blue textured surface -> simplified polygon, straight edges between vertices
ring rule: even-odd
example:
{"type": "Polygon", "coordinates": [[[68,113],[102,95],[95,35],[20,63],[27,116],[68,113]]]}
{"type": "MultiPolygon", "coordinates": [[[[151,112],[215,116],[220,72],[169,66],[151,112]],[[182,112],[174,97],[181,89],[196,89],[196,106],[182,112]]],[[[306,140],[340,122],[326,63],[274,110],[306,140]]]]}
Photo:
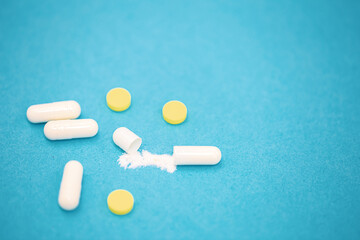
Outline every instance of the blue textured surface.
{"type": "Polygon", "coordinates": [[[360,1],[209,1],[147,2],[127,1],[2,1],[0,11],[0,161],[0,239],[291,239],[360,239],[360,33],[360,1]],[[126,126],[143,138],[142,148],[154,153],[172,153],[172,145],[216,145],[222,150],[223,158],[219,165],[208,167],[179,167],[173,175],[155,168],[121,170],[116,161],[122,151],[113,144],[111,135],[118,126],[126,126]],[[70,99],[77,100],[82,107],[82,118],[93,118],[98,121],[100,129],[96,138],[51,142],[43,136],[43,124],[30,124],[25,116],[28,105],[70,99]],[[63,212],[56,203],[64,164],[71,159],[79,160],[84,166],[83,191],[79,208],[73,212],[63,212]],[[135,197],[135,208],[128,216],[115,216],[107,209],[106,198],[111,191],[120,188],[129,190],[135,197]],[[161,116],[161,108],[165,102],[173,99],[182,100],[188,107],[188,118],[184,124],[177,126],[166,125],[161,116]],[[105,95],[112,87],[124,87],[131,92],[133,101],[130,109],[121,113],[112,112],[106,106],[105,95]]]}

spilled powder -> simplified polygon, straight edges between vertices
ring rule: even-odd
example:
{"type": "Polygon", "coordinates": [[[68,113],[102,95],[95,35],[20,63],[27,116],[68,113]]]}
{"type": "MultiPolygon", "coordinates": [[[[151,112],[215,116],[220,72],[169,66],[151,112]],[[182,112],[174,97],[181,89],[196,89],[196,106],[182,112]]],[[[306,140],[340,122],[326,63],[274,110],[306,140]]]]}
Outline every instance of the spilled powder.
{"type": "Polygon", "coordinates": [[[129,168],[131,169],[140,167],[153,166],[160,168],[161,170],[165,170],[170,173],[172,173],[176,170],[176,166],[174,160],[175,159],[171,156],[166,154],[160,155],[153,154],[147,151],[143,150],[141,153],[139,152],[129,154],[125,153],[119,157],[118,161],[119,165],[124,168],[129,168]]]}

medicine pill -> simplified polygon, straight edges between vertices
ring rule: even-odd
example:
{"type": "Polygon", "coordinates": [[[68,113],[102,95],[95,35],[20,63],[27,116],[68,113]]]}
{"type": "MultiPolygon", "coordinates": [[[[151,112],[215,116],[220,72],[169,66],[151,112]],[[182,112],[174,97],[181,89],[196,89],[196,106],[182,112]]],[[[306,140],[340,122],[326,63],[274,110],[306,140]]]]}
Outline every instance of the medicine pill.
{"type": "Polygon", "coordinates": [[[185,120],[187,116],[187,110],[186,105],[179,101],[168,101],[163,107],[162,111],[163,117],[165,121],[171,124],[179,124],[185,121],[185,120]]]}
{"type": "Polygon", "coordinates": [[[79,104],[75,101],[71,100],[72,101],[63,101],[43,104],[33,105],[28,108],[27,113],[27,117],[30,122],[35,123],[47,122],[48,121],[55,120],[74,119],[79,117],[81,112],[81,108],[79,104]]]}
{"type": "Polygon", "coordinates": [[[113,140],[116,145],[117,145],[126,152],[129,153],[133,153],[137,151],[141,145],[142,141],[143,140],[134,133],[128,129],[124,127],[119,127],[121,128],[116,129],[114,133],[113,134],[113,140]]]}
{"type": "Polygon", "coordinates": [[[113,88],[115,89],[111,89],[107,94],[106,99],[108,107],[112,110],[117,112],[126,110],[127,109],[128,109],[131,103],[131,96],[129,92],[126,89],[122,88],[113,88]]]}
{"type": "Polygon", "coordinates": [[[119,215],[124,215],[130,212],[133,208],[134,203],[134,199],[131,193],[125,190],[120,189],[112,192],[108,195],[107,202],[109,210],[113,213],[119,215]]]}
{"type": "Polygon", "coordinates": [[[210,146],[174,146],[173,149],[173,153],[174,161],[176,165],[214,165],[218,163],[221,159],[221,152],[218,147],[210,146]]]}
{"type": "Polygon", "coordinates": [[[44,125],[44,133],[46,137],[50,140],[60,140],[78,138],[83,138],[92,137],[96,135],[98,131],[98,125],[96,121],[92,119],[78,119],[74,120],[66,120],[50,121],[44,125]]]}
{"type": "Polygon", "coordinates": [[[83,175],[83,168],[80,162],[72,160],[65,165],[62,179],[59,192],[58,203],[62,209],[70,211],[76,209],[79,204],[81,192],[82,179],[83,175]]]}

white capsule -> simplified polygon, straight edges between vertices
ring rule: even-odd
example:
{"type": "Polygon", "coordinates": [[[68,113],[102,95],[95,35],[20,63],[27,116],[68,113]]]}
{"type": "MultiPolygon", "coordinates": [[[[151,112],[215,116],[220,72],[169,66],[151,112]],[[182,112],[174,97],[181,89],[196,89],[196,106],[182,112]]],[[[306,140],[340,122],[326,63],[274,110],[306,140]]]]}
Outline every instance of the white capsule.
{"type": "Polygon", "coordinates": [[[75,209],[78,205],[80,200],[82,180],[83,174],[83,168],[80,162],[72,160],[65,165],[62,179],[59,194],[58,203],[62,209],[70,211],[75,209]]]}
{"type": "Polygon", "coordinates": [[[27,117],[30,122],[35,123],[47,122],[48,121],[55,120],[74,119],[79,117],[81,113],[81,108],[79,104],[75,101],[71,100],[72,101],[63,101],[43,104],[33,105],[28,108],[27,113],[27,117]]]}
{"type": "Polygon", "coordinates": [[[214,165],[218,163],[221,159],[221,152],[218,147],[210,146],[174,146],[173,149],[173,154],[174,160],[176,165],[214,165]]]}
{"type": "Polygon", "coordinates": [[[121,128],[116,129],[114,133],[113,134],[113,139],[114,143],[124,150],[125,152],[129,153],[133,153],[137,151],[141,145],[142,141],[143,140],[134,133],[128,129],[124,127],[119,127],[121,128]]]}
{"type": "Polygon", "coordinates": [[[74,120],[66,120],[50,121],[44,125],[44,133],[46,137],[50,140],[60,140],[78,138],[83,138],[92,137],[96,135],[98,131],[98,125],[96,121],[92,119],[78,119],[74,120]]]}

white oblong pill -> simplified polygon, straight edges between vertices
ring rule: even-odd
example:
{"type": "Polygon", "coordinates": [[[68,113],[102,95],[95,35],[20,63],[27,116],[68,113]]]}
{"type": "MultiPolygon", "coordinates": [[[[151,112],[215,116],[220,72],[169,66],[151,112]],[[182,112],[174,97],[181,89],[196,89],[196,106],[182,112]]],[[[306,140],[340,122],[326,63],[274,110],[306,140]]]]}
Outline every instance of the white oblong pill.
{"type": "Polygon", "coordinates": [[[176,165],[214,165],[218,163],[221,159],[221,152],[218,147],[212,146],[174,146],[173,149],[173,154],[174,160],[176,165]]]}
{"type": "Polygon", "coordinates": [[[129,153],[133,153],[137,151],[141,145],[142,141],[143,140],[134,133],[127,128],[125,127],[121,127],[117,129],[116,129],[113,134],[113,140],[116,145],[117,145],[126,152],[129,153]]]}
{"type": "Polygon", "coordinates": [[[62,179],[59,192],[58,203],[62,209],[70,211],[75,209],[79,204],[81,192],[83,172],[83,167],[79,161],[71,160],[65,165],[62,179]]]}
{"type": "Polygon", "coordinates": [[[96,121],[92,119],[78,119],[74,120],[66,120],[50,121],[44,125],[44,133],[46,137],[50,140],[61,140],[77,138],[83,138],[92,137],[96,135],[98,131],[98,125],[96,121]]]}
{"type": "Polygon", "coordinates": [[[34,105],[30,106],[27,110],[27,117],[30,122],[35,123],[47,122],[48,121],[55,120],[74,119],[79,117],[81,113],[81,106],[75,101],[71,100],[69,101],[64,101],[42,104],[34,105]]]}

